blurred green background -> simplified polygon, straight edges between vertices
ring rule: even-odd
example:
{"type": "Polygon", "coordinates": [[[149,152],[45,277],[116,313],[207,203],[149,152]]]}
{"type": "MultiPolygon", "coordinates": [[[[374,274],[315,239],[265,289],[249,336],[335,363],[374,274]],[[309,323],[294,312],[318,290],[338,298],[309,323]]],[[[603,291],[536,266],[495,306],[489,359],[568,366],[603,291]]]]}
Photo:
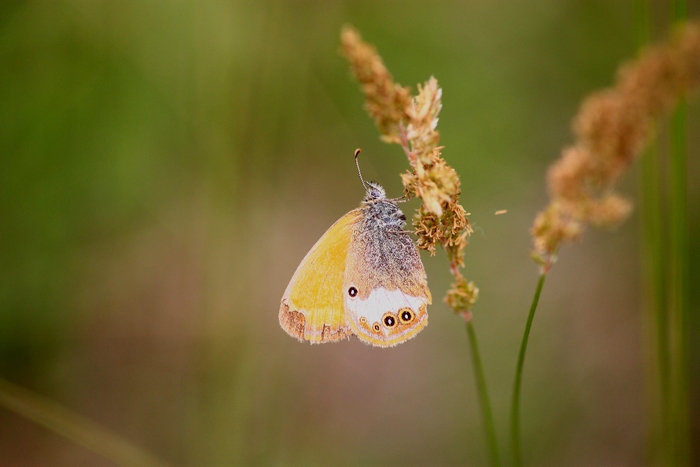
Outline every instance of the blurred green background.
{"type": "MultiPolygon", "coordinates": [[[[361,146],[364,177],[383,183],[391,197],[402,194],[398,173],[409,167],[399,147],[382,144],[338,49],[340,26],[351,22],[377,48],[398,82],[413,86],[435,75],[445,92],[440,123],[444,157],[462,176],[463,202],[475,230],[466,253],[466,275],[482,289],[474,314],[503,453],[506,449],[510,393],[518,346],[538,271],[529,257],[531,221],[546,202],[545,169],[571,140],[570,121],[586,93],[611,84],[617,64],[636,55],[633,2],[539,0],[435,2],[183,0],[175,1],[6,0],[0,3],[0,377],[47,396],[172,464],[183,466],[235,465],[438,466],[486,464],[487,458],[463,322],[440,301],[450,281],[445,255],[423,256],[435,302],[430,309],[430,326],[415,339],[392,349],[374,349],[355,340],[313,347],[288,337],[277,324],[279,300],[298,263],[325,230],[364,196],[351,159],[354,149],[361,146]]],[[[641,465],[645,459],[645,325],[637,213],[614,233],[589,231],[579,245],[567,246],[547,283],[531,337],[523,389],[523,443],[526,462],[536,465],[641,465]]],[[[109,461],[0,407],[0,466],[112,465],[109,461]]],[[[696,99],[689,108],[690,206],[693,284],[699,283],[700,199],[700,110],[696,99]]],[[[668,5],[654,3],[654,37],[665,37],[668,5]]],[[[638,200],[637,169],[626,176],[621,192],[638,200]]],[[[698,357],[693,353],[693,419],[698,420],[698,357]]],[[[668,137],[662,121],[658,142],[663,151],[668,137]]],[[[691,17],[700,14],[698,3],[688,5],[691,17]]]]}

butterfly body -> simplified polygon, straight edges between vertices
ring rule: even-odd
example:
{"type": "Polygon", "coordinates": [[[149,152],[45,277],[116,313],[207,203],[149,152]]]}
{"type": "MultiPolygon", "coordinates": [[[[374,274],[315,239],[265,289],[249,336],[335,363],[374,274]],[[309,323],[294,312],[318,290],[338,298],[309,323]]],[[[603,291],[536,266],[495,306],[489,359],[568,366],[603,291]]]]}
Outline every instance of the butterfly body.
{"type": "Polygon", "coordinates": [[[341,340],[355,334],[363,341],[381,347],[393,346],[414,336],[427,325],[427,307],[431,300],[424,269],[417,250],[408,233],[404,231],[405,217],[395,201],[387,198],[382,187],[369,181],[366,185],[367,192],[361,206],[342,217],[319,239],[299,265],[282,298],[279,317],[282,328],[295,338],[313,343],[320,343],[341,340]]]}

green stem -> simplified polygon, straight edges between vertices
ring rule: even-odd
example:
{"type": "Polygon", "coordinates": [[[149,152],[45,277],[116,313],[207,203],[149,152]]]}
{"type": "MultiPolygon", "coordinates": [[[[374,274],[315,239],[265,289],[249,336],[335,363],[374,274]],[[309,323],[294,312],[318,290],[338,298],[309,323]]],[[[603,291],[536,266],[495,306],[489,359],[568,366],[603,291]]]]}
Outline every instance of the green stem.
{"type": "MultiPolygon", "coordinates": [[[[671,203],[670,216],[670,261],[669,324],[670,390],[669,411],[670,429],[668,434],[671,464],[678,466],[690,465],[688,403],[687,333],[688,261],[689,250],[688,243],[687,205],[686,200],[687,193],[686,108],[685,100],[681,98],[672,119],[670,194],[671,203]]],[[[687,5],[685,0],[673,0],[672,21],[677,23],[687,20],[687,5]]]]}
{"type": "Polygon", "coordinates": [[[546,276],[546,272],[541,272],[528,316],[520,349],[516,368],[515,379],[513,389],[511,411],[511,446],[513,458],[513,466],[518,467],[522,466],[520,430],[520,391],[525,355],[531,327],[538,304],[540,296],[546,276]]]}
{"type": "Polygon", "coordinates": [[[40,425],[110,460],[115,464],[121,466],[166,467],[166,464],[156,459],[107,430],[71,411],[49,400],[0,378],[0,406],[40,425]]]}
{"type": "Polygon", "coordinates": [[[497,467],[501,465],[494,423],[487,389],[486,382],[474,327],[471,319],[467,319],[466,325],[471,351],[474,372],[477,385],[478,395],[481,408],[487,442],[488,444],[492,466],[497,467]]]}
{"type": "Polygon", "coordinates": [[[670,365],[668,338],[668,329],[666,259],[668,255],[664,234],[663,198],[659,173],[662,173],[659,149],[653,144],[641,160],[641,200],[642,238],[645,267],[645,282],[644,295],[647,311],[648,340],[650,344],[648,347],[650,408],[649,413],[649,455],[653,465],[668,465],[670,461],[668,455],[670,365]]]}
{"type": "MultiPolygon", "coordinates": [[[[650,465],[663,466],[670,464],[669,451],[669,413],[670,387],[668,330],[666,260],[668,256],[667,246],[668,242],[664,241],[664,216],[662,186],[663,169],[659,147],[653,142],[641,159],[640,182],[641,241],[644,266],[644,286],[645,319],[646,329],[648,406],[647,433],[647,453],[650,465]]],[[[635,0],[636,39],[639,51],[649,45],[651,34],[651,0],[635,0]]]]}
{"type": "Polygon", "coordinates": [[[685,144],[686,106],[684,102],[680,102],[672,120],[671,180],[670,239],[670,270],[669,334],[670,378],[670,430],[669,434],[672,464],[680,466],[689,464],[689,435],[686,346],[688,274],[688,249],[686,204],[687,182],[687,158],[685,144]]]}

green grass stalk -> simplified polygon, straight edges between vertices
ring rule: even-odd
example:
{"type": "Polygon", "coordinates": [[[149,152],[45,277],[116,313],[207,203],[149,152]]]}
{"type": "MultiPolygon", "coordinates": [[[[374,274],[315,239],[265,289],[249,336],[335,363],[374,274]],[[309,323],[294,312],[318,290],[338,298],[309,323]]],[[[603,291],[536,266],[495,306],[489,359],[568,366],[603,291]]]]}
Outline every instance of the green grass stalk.
{"type": "MultiPolygon", "coordinates": [[[[669,318],[670,398],[669,415],[670,421],[669,444],[671,465],[682,466],[689,465],[690,459],[688,405],[687,329],[688,317],[688,259],[689,253],[687,213],[687,191],[686,102],[681,99],[672,118],[671,129],[670,202],[670,257],[669,318]]],[[[674,0],[672,10],[673,23],[687,20],[687,5],[685,0],[674,0]]]]}
{"type": "Polygon", "coordinates": [[[522,462],[520,426],[520,392],[525,356],[531,327],[537,307],[546,276],[546,272],[541,272],[528,316],[521,344],[517,362],[512,396],[511,415],[511,447],[514,467],[522,467],[522,462]]]}
{"type": "Polygon", "coordinates": [[[484,424],[485,434],[490,455],[491,463],[494,467],[498,467],[501,465],[495,428],[483,367],[478,346],[475,330],[471,318],[466,321],[466,328],[471,352],[473,368],[476,380],[478,396],[484,424]]]}
{"type": "Polygon", "coordinates": [[[670,403],[669,411],[670,421],[670,431],[669,435],[671,454],[671,464],[679,466],[689,465],[689,422],[688,418],[687,331],[688,257],[689,253],[686,209],[687,183],[686,179],[687,169],[686,138],[685,132],[686,120],[686,104],[680,102],[672,120],[671,178],[670,189],[671,202],[670,217],[670,277],[669,310],[670,403]]]}
{"type": "Polygon", "coordinates": [[[72,441],[120,466],[139,467],[167,467],[167,464],[142,451],[125,440],[70,410],[55,403],[26,389],[4,380],[0,378],[0,406],[38,424],[51,431],[72,441]]]}
{"type": "MultiPolygon", "coordinates": [[[[668,254],[664,237],[664,227],[662,180],[663,170],[659,146],[652,142],[641,159],[641,167],[639,180],[640,190],[641,241],[644,266],[645,337],[647,350],[646,354],[648,406],[647,411],[647,453],[649,465],[669,465],[669,389],[670,385],[669,366],[667,302],[666,259],[668,254]]],[[[640,52],[651,42],[651,0],[635,0],[635,24],[637,47],[640,52]]]]}
{"type": "Polygon", "coordinates": [[[645,294],[648,349],[649,401],[649,433],[648,452],[652,465],[668,465],[670,461],[668,457],[670,382],[669,366],[670,364],[668,334],[666,260],[668,254],[664,240],[663,199],[660,175],[662,173],[659,149],[653,144],[642,159],[640,172],[641,194],[641,211],[643,255],[645,266],[645,294]]]}

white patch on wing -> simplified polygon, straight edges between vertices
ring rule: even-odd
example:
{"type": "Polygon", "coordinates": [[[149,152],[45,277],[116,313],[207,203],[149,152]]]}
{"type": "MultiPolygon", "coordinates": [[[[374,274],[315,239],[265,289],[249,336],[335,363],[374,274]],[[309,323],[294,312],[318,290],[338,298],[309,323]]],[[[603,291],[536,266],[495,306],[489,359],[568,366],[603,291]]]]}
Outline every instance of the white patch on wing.
{"type": "Polygon", "coordinates": [[[380,287],[373,290],[368,298],[364,300],[357,298],[346,298],[346,305],[348,310],[359,320],[360,317],[365,317],[370,325],[375,322],[380,322],[383,315],[389,311],[396,313],[400,308],[408,307],[416,311],[420,309],[423,304],[427,304],[427,298],[423,297],[415,297],[407,295],[398,289],[390,291],[380,287]]]}

